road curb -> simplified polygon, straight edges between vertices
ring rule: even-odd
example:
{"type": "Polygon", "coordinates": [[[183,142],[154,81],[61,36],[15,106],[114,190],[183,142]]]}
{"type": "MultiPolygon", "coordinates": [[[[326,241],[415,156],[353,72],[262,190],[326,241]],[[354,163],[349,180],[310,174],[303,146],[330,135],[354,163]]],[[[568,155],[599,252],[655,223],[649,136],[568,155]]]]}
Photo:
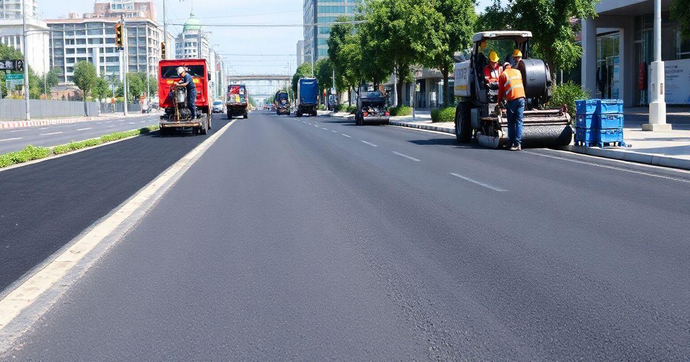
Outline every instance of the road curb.
{"type": "Polygon", "coordinates": [[[388,124],[399,126],[427,130],[439,132],[451,134],[454,134],[454,130],[449,129],[445,127],[435,126],[436,125],[420,124],[412,124],[412,123],[390,120],[388,124]]]}

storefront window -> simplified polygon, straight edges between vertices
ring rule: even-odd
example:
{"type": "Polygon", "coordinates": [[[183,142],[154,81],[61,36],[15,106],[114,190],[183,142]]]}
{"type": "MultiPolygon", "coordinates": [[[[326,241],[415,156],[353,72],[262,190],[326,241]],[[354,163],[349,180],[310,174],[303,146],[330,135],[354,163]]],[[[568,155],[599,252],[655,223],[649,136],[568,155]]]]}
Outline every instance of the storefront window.
{"type": "Polygon", "coordinates": [[[620,37],[618,32],[609,34],[602,35],[597,38],[597,97],[608,99],[619,97],[620,72],[619,57],[619,45],[620,37]]]}

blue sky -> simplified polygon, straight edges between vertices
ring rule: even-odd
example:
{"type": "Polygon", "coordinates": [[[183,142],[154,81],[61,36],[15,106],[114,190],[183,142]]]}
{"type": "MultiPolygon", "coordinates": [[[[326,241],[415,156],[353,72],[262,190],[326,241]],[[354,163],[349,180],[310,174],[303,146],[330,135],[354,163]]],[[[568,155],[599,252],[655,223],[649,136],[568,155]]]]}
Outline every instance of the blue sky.
{"type": "MultiPolygon", "coordinates": [[[[233,54],[242,54],[247,56],[228,55],[225,62],[231,67],[230,71],[234,73],[288,73],[288,68],[294,71],[296,64],[296,42],[302,38],[302,27],[284,28],[234,28],[208,27],[204,30],[211,31],[211,42],[220,53],[233,54]],[[277,54],[280,56],[255,56],[255,54],[277,54]]],[[[268,24],[302,24],[302,0],[167,0],[168,24],[176,23],[181,24],[187,19],[191,11],[193,2],[195,15],[205,24],[228,24],[232,23],[249,24],[255,23],[268,24]]],[[[39,11],[44,18],[54,18],[65,17],[68,12],[84,13],[93,11],[94,0],[37,0],[39,11]]],[[[156,0],[159,23],[163,18],[163,0],[156,0]]],[[[168,32],[176,35],[183,27],[176,25],[168,26],[168,32]]],[[[479,0],[479,11],[489,4],[492,0],[479,0]]]]}

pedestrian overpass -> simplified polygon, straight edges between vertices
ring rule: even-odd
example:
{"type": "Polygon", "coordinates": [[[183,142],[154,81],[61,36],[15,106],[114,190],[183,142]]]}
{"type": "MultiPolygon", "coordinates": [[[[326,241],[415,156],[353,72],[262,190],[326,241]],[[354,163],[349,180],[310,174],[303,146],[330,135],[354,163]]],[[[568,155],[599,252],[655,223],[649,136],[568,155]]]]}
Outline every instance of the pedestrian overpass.
{"type": "Polygon", "coordinates": [[[291,75],[271,74],[249,74],[247,75],[230,75],[226,76],[227,84],[246,84],[248,93],[257,100],[269,98],[275,94],[278,90],[290,88],[292,77],[291,75]]]}

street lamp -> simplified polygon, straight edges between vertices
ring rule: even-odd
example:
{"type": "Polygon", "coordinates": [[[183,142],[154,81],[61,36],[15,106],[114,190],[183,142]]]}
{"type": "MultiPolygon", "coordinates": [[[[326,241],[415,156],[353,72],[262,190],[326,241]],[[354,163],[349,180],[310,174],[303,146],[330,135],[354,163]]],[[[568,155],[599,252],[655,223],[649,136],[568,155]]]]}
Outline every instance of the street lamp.
{"type": "Polygon", "coordinates": [[[21,4],[23,23],[23,46],[24,68],[24,92],[26,112],[25,116],[25,120],[30,121],[30,103],[28,71],[29,66],[28,59],[27,33],[26,24],[27,17],[26,12],[26,0],[22,0],[21,4]]]}

